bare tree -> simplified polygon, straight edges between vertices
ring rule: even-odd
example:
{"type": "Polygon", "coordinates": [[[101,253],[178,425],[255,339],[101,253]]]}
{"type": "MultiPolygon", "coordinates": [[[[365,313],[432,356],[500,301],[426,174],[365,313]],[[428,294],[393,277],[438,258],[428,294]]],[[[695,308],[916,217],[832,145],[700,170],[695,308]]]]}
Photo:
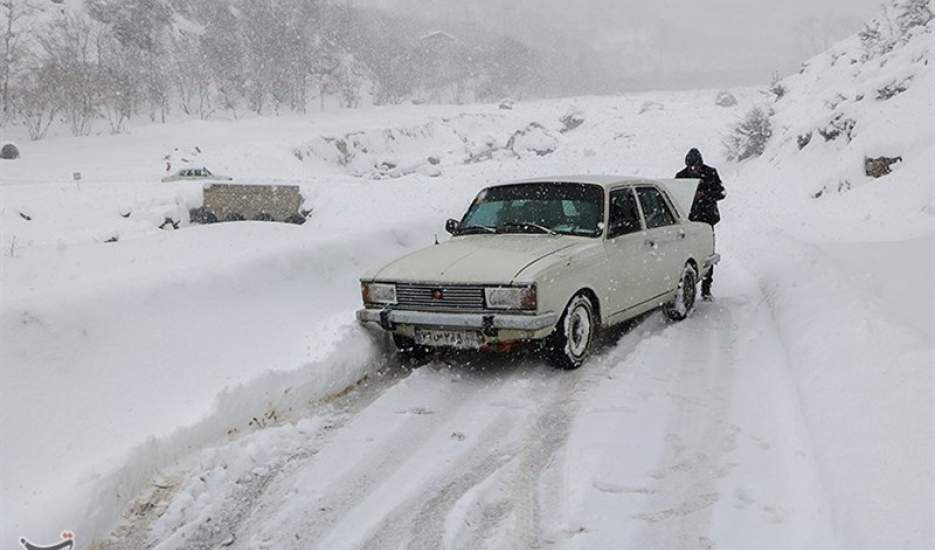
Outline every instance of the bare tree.
{"type": "Polygon", "coordinates": [[[100,103],[101,93],[101,73],[99,63],[103,37],[100,26],[90,19],[74,14],[54,20],[50,25],[47,32],[37,39],[45,54],[45,64],[56,76],[54,81],[59,89],[62,102],[61,109],[69,125],[73,135],[88,135],[91,131],[93,121],[100,103]]]}
{"type": "Polygon", "coordinates": [[[140,60],[136,50],[124,47],[111,35],[107,35],[101,41],[101,46],[99,52],[99,64],[101,72],[99,79],[100,89],[99,102],[111,128],[111,133],[116,134],[123,132],[125,123],[131,118],[141,96],[138,74],[140,60]]]}
{"type": "Polygon", "coordinates": [[[27,130],[29,138],[34,141],[44,138],[56,117],[60,100],[57,96],[54,84],[55,76],[48,68],[38,68],[29,72],[22,80],[22,87],[16,95],[15,109],[27,130]]]}
{"type": "Polygon", "coordinates": [[[13,99],[11,95],[11,86],[19,71],[24,69],[25,62],[29,54],[29,43],[30,29],[27,18],[36,10],[31,0],[0,0],[0,25],[2,25],[2,43],[0,43],[0,110],[0,126],[13,115],[12,111],[13,99]]]}
{"type": "Polygon", "coordinates": [[[201,44],[200,40],[183,36],[173,41],[170,49],[173,62],[171,80],[174,84],[177,99],[183,112],[188,115],[195,115],[204,120],[209,118],[215,112],[215,106],[212,100],[215,85],[214,79],[201,44]]]}
{"type": "Polygon", "coordinates": [[[217,107],[229,111],[236,120],[240,101],[245,96],[246,84],[248,79],[245,64],[246,53],[238,31],[238,19],[230,10],[220,6],[215,6],[207,15],[209,21],[200,39],[200,48],[217,90],[217,107]]]}

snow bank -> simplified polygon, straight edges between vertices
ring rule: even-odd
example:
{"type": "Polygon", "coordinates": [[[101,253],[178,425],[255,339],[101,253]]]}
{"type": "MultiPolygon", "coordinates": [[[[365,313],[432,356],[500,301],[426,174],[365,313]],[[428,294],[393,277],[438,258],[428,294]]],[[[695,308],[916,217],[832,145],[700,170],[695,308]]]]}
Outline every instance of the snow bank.
{"type": "MultiPolygon", "coordinates": [[[[887,266],[888,276],[908,281],[916,278],[925,287],[901,286],[897,297],[885,292],[882,296],[866,292],[867,272],[842,269],[819,247],[803,244],[774,233],[767,236],[774,253],[768,255],[745,252],[743,258],[756,272],[779,331],[803,408],[824,487],[831,504],[831,513],[840,548],[926,547],[926,541],[935,541],[935,530],[930,518],[935,517],[935,471],[931,468],[935,449],[935,417],[932,413],[932,393],[935,386],[935,362],[932,351],[933,334],[912,328],[886,306],[909,302],[932,315],[930,284],[935,276],[935,240],[930,236],[913,244],[911,254],[900,254],[898,262],[887,266]]],[[[905,315],[913,319],[917,314],[910,309],[905,315]]]]}
{"type": "Polygon", "coordinates": [[[208,442],[296,417],[304,404],[344,389],[380,364],[379,354],[353,326],[353,313],[358,301],[357,277],[366,268],[431,239],[427,225],[413,219],[408,226],[343,234],[340,239],[318,237],[304,227],[258,223],[219,224],[151,235],[127,242],[22,249],[15,258],[3,258],[3,295],[0,299],[0,359],[4,397],[0,403],[2,459],[6,471],[18,474],[3,477],[0,498],[7,508],[1,536],[12,540],[25,533],[54,536],[64,524],[88,537],[108,529],[121,509],[156,469],[208,442]]]}
{"type": "Polygon", "coordinates": [[[179,225],[187,225],[189,221],[189,210],[202,204],[202,187],[196,183],[174,184],[142,184],[138,183],[104,184],[78,181],[70,183],[0,185],[0,244],[15,255],[17,248],[53,245],[62,248],[78,243],[95,242],[99,243],[156,234],[161,231],[160,226],[171,228],[171,224],[165,224],[167,219],[179,225]]]}
{"type": "Polygon", "coordinates": [[[935,125],[935,19],[895,37],[885,49],[868,48],[856,35],[806,63],[801,72],[780,82],[787,92],[773,103],[775,134],[763,156],[734,168],[722,167],[728,190],[720,239],[752,270],[768,302],[787,353],[831,511],[835,535],[841,548],[930,547],[935,539],[933,529],[935,481],[932,459],[935,454],[935,380],[933,270],[935,263],[935,125]],[[901,157],[888,174],[875,178],[864,173],[866,158],[901,157]]]}

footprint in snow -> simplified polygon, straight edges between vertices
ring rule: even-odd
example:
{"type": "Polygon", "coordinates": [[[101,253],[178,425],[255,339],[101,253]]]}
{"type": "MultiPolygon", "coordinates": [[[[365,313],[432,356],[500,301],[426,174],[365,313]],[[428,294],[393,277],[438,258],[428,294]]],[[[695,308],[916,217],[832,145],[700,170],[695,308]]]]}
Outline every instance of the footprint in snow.
{"type": "Polygon", "coordinates": [[[779,524],[783,523],[785,519],[786,515],[782,509],[778,507],[768,506],[764,506],[762,509],[763,514],[770,523],[779,524]]]}
{"type": "Polygon", "coordinates": [[[752,436],[751,438],[755,445],[762,450],[769,450],[771,447],[770,443],[763,438],[756,436],[752,436]]]}
{"type": "Polygon", "coordinates": [[[735,499],[734,508],[742,510],[748,509],[755,501],[753,497],[743,488],[738,488],[734,491],[733,495],[735,499]]]}
{"type": "Polygon", "coordinates": [[[428,415],[435,414],[435,411],[422,407],[415,407],[411,408],[396,412],[398,414],[428,415]]]}
{"type": "Polygon", "coordinates": [[[657,494],[656,490],[643,487],[629,487],[596,480],[591,485],[597,490],[605,493],[616,494],[642,494],[646,495],[657,494]]]}
{"type": "Polygon", "coordinates": [[[719,498],[719,493],[710,493],[708,494],[698,495],[685,501],[676,507],[653,512],[637,514],[632,516],[635,519],[639,519],[651,523],[655,523],[675,518],[688,516],[711,506],[718,502],[719,498]]]}

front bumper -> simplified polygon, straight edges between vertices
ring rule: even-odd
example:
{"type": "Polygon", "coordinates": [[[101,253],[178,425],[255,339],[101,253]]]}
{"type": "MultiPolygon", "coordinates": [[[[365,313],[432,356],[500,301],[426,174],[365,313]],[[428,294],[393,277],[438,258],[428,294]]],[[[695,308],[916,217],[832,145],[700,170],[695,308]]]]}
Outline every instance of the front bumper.
{"type": "Polygon", "coordinates": [[[455,313],[366,308],[357,311],[357,319],[362,323],[378,323],[384,330],[408,332],[417,328],[449,329],[460,330],[478,330],[489,339],[498,340],[529,339],[541,337],[543,332],[549,334],[558,321],[558,315],[552,312],[536,315],[530,315],[495,313],[455,313]]]}

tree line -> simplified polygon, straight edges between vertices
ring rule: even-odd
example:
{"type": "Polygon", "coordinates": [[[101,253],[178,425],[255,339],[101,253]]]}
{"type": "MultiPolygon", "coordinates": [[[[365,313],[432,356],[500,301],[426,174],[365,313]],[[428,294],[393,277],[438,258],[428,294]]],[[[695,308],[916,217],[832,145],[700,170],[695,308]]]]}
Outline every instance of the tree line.
{"type": "Polygon", "coordinates": [[[319,0],[85,0],[83,11],[66,10],[58,0],[0,0],[0,125],[23,124],[31,140],[42,139],[54,124],[62,124],[74,135],[88,135],[106,121],[106,130],[120,134],[130,120],[138,117],[164,122],[172,113],[206,120],[220,115],[235,118],[249,112],[264,115],[324,109],[326,100],[344,108],[408,101],[449,102],[496,100],[508,95],[521,96],[536,92],[537,75],[546,65],[534,52],[516,40],[476,30],[457,36],[432,30],[426,22],[319,0]]]}

